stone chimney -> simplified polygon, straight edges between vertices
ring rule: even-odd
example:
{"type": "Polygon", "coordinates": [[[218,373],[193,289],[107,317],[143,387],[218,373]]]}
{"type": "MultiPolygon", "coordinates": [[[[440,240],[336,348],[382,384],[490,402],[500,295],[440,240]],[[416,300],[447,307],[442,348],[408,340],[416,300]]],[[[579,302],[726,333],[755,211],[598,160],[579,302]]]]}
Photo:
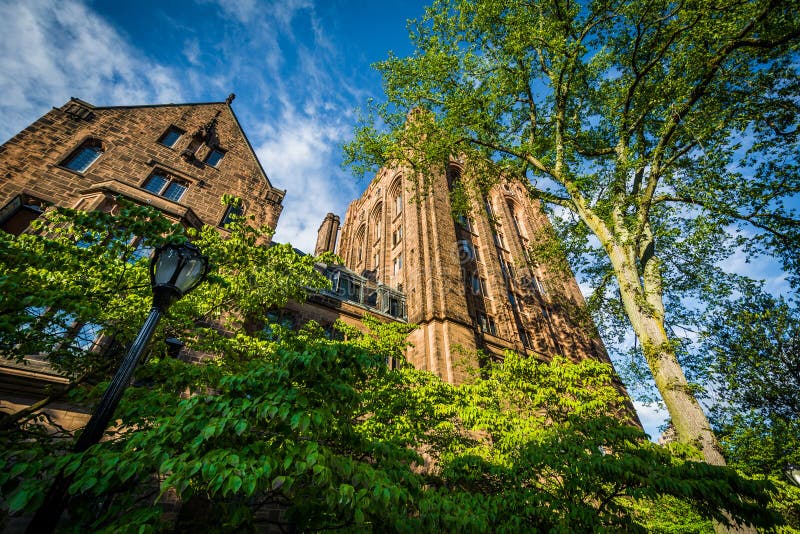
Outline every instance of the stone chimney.
{"type": "Polygon", "coordinates": [[[318,235],[314,254],[318,255],[324,252],[334,252],[340,223],[340,218],[332,213],[328,213],[322,223],[318,231],[318,235]]]}

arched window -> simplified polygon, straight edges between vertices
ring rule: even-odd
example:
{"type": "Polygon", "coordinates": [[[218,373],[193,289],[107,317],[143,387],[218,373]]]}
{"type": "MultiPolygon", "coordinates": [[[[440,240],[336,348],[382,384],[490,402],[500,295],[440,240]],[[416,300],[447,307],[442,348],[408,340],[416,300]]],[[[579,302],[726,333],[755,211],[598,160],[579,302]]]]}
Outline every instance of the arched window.
{"type": "Polygon", "coordinates": [[[487,214],[490,219],[494,219],[495,218],[495,214],[491,201],[488,197],[484,197],[484,204],[485,210],[487,214]]]}
{"type": "Polygon", "coordinates": [[[460,167],[452,164],[448,166],[447,173],[447,177],[448,188],[451,192],[455,186],[461,182],[462,171],[460,167]]]}
{"type": "Polygon", "coordinates": [[[383,231],[382,223],[383,221],[383,206],[382,202],[379,202],[372,211],[370,216],[371,224],[371,230],[372,232],[371,241],[374,242],[383,237],[382,231],[383,231]]]}
{"type": "Polygon", "coordinates": [[[361,264],[363,260],[364,256],[364,247],[365,229],[365,225],[362,225],[357,231],[355,237],[355,256],[357,264],[361,264]]]}
{"type": "Polygon", "coordinates": [[[83,173],[102,155],[103,151],[102,142],[96,139],[90,139],[85,141],[76,149],[62,162],[62,166],[76,172],[83,173]]]}
{"type": "Polygon", "coordinates": [[[389,188],[389,197],[392,203],[393,209],[393,215],[396,216],[402,213],[403,209],[403,200],[402,177],[397,177],[389,188]]]}
{"type": "Polygon", "coordinates": [[[516,203],[509,199],[507,202],[508,211],[511,217],[512,223],[518,236],[524,240],[528,239],[526,227],[524,223],[520,216],[520,211],[516,203]]]}

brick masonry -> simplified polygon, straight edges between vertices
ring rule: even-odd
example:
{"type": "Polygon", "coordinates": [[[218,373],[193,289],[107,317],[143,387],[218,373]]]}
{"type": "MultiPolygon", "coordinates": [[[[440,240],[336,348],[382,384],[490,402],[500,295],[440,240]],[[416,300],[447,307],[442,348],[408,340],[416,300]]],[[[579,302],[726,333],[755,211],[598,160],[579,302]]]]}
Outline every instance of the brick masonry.
{"type": "Polygon", "coordinates": [[[510,180],[493,187],[485,198],[481,198],[462,163],[453,162],[449,171],[424,184],[406,169],[386,168],[380,170],[361,198],[351,203],[344,218],[337,251],[348,268],[406,293],[408,320],[421,326],[410,337],[409,359],[416,367],[434,372],[454,384],[465,380],[467,369],[479,366],[475,352],[480,349],[493,358],[501,358],[504,350],[515,350],[548,360],[559,353],[575,361],[588,358],[610,361],[587,311],[583,298],[563,255],[537,257],[536,251],[554,239],[551,227],[539,204],[530,199],[522,183],[510,180]],[[454,181],[460,181],[470,199],[470,211],[462,218],[452,212],[451,193],[454,181]]]}
{"type": "Polygon", "coordinates": [[[74,98],[60,108],[55,108],[0,147],[0,206],[5,206],[21,194],[45,203],[83,209],[110,209],[114,196],[121,195],[140,203],[152,205],[189,226],[209,225],[220,226],[226,209],[219,200],[224,193],[244,198],[244,213],[255,217],[255,223],[275,227],[281,212],[284,192],[274,188],[259,163],[228,102],[180,105],[96,107],[74,98]],[[155,171],[188,185],[184,195],[176,202],[145,190],[142,186],[155,171]],[[99,142],[104,152],[85,172],[77,172],[64,167],[65,162],[84,142],[99,142]],[[158,142],[171,126],[184,132],[171,148],[158,142]],[[213,147],[225,152],[216,167],[203,162],[213,147]]]}

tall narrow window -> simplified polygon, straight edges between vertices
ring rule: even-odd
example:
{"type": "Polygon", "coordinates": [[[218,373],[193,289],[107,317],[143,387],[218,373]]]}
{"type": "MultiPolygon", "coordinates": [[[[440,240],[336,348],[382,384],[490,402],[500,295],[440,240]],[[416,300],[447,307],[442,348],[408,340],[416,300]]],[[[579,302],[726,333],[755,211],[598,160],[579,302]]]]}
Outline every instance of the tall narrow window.
{"type": "Polygon", "coordinates": [[[67,159],[63,161],[62,166],[79,173],[85,172],[103,153],[102,143],[97,140],[89,140],[84,142],[81,146],[71,153],[67,159]]]}
{"type": "Polygon", "coordinates": [[[521,341],[524,346],[528,348],[532,347],[531,339],[530,338],[524,330],[520,330],[519,332],[520,338],[521,341]]]}
{"type": "Polygon", "coordinates": [[[534,276],[533,280],[539,293],[546,296],[546,292],[544,287],[538,278],[534,276]]]}
{"type": "Polygon", "coordinates": [[[495,216],[493,208],[491,202],[488,198],[488,197],[484,199],[484,203],[486,212],[489,217],[490,218],[494,218],[495,216]]]}
{"type": "Polygon", "coordinates": [[[359,265],[365,259],[364,246],[366,239],[365,240],[366,227],[362,224],[356,232],[355,237],[355,246],[357,261],[359,265]]]}
{"type": "Polygon", "coordinates": [[[396,245],[402,241],[403,234],[403,230],[402,227],[398,227],[393,233],[393,245],[396,245]]]}
{"type": "Polygon", "coordinates": [[[396,193],[395,200],[395,215],[399,215],[402,211],[403,207],[402,199],[402,195],[400,193],[396,193]]]}
{"type": "Polygon", "coordinates": [[[507,202],[508,211],[511,217],[511,221],[516,232],[518,236],[524,240],[527,238],[527,234],[525,226],[524,221],[519,218],[520,210],[516,204],[509,199],[507,202]]]}
{"type": "Polygon", "coordinates": [[[177,142],[180,138],[185,132],[177,127],[170,126],[164,134],[159,138],[158,142],[163,145],[169,147],[174,147],[177,142]]]}
{"type": "Polygon", "coordinates": [[[157,172],[150,176],[142,186],[145,189],[155,194],[176,202],[182,197],[187,188],[187,183],[170,177],[163,173],[157,172]]]}
{"type": "Polygon", "coordinates": [[[458,250],[459,260],[462,265],[475,260],[475,251],[472,243],[468,240],[459,240],[457,243],[458,250]]]}
{"type": "Polygon", "coordinates": [[[479,324],[482,331],[492,335],[496,335],[496,326],[492,318],[486,315],[487,314],[480,313],[478,319],[479,317],[479,324]]]}
{"type": "Polygon", "coordinates": [[[400,253],[395,259],[394,257],[393,266],[393,272],[394,276],[395,276],[399,275],[402,268],[403,262],[402,253],[400,253]]]}
{"type": "Polygon", "coordinates": [[[472,292],[475,295],[480,295],[484,294],[484,288],[483,281],[478,275],[478,274],[473,272],[471,275],[470,280],[472,292]]]}
{"type": "Polygon", "coordinates": [[[510,303],[513,309],[518,309],[518,305],[517,300],[515,297],[514,293],[510,291],[509,290],[507,294],[510,303]]]}

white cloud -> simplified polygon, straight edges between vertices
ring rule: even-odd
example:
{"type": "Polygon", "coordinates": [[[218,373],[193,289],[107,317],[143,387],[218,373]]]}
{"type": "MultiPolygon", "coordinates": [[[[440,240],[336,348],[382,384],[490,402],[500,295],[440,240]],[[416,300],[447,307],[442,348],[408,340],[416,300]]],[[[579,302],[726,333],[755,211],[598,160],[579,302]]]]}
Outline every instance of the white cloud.
{"type": "Polygon", "coordinates": [[[196,37],[186,40],[184,44],[183,54],[189,62],[191,64],[195,66],[201,66],[202,64],[200,59],[201,51],[199,41],[196,37]]]}
{"type": "Polygon", "coordinates": [[[355,181],[342,176],[337,166],[332,163],[336,158],[335,154],[347,130],[346,126],[333,120],[294,111],[288,107],[274,125],[266,125],[265,140],[256,150],[274,186],[287,189],[283,210],[275,237],[275,241],[290,242],[296,247],[308,252],[313,252],[318,228],[327,212],[333,212],[343,216],[347,205],[357,194],[355,181]]]}
{"type": "Polygon", "coordinates": [[[656,443],[661,433],[659,429],[660,426],[664,425],[669,418],[669,415],[665,409],[654,404],[650,404],[646,405],[634,400],[633,404],[645,431],[650,437],[656,443]]]}
{"type": "Polygon", "coordinates": [[[153,63],[132,48],[120,34],[103,19],[84,5],[76,1],[31,0],[24,2],[0,2],[0,91],[3,95],[0,105],[0,112],[5,118],[0,128],[0,138],[6,139],[25,127],[32,117],[37,117],[55,105],[60,105],[73,96],[101,105],[180,101],[183,93],[177,74],[170,69],[153,63]]]}
{"type": "Polygon", "coordinates": [[[273,185],[287,191],[275,239],[313,253],[318,228],[327,212],[343,216],[348,203],[357,197],[360,186],[340,169],[340,145],[351,133],[352,109],[356,104],[353,92],[340,88],[355,84],[340,71],[341,60],[334,44],[329,38],[312,2],[301,0],[262,4],[258,15],[246,16],[251,4],[245,0],[234,4],[216,0],[229,24],[236,25],[236,43],[228,37],[220,44],[228,78],[232,80],[245,78],[259,86],[257,91],[264,100],[243,114],[243,122],[248,123],[248,134],[273,185]],[[258,63],[241,60],[239,41],[248,42],[250,56],[259,58],[258,63]]]}
{"type": "Polygon", "coordinates": [[[357,196],[360,186],[340,169],[340,144],[350,133],[356,92],[364,89],[341,71],[341,59],[311,1],[297,0],[268,4],[254,0],[210,0],[203,8],[222,17],[217,27],[224,28],[213,40],[165,14],[161,17],[177,38],[174,54],[189,66],[175,67],[159,63],[137,48],[134,38],[122,33],[80,0],[31,0],[24,2],[0,1],[0,90],[5,97],[0,101],[0,113],[5,119],[0,126],[0,142],[15,134],[53,106],[60,106],[73,95],[97,105],[123,105],[185,102],[217,95],[220,100],[231,91],[238,93],[237,111],[248,135],[275,187],[288,190],[276,238],[312,252],[318,227],[328,210],[343,216],[348,203],[357,196]]]}

